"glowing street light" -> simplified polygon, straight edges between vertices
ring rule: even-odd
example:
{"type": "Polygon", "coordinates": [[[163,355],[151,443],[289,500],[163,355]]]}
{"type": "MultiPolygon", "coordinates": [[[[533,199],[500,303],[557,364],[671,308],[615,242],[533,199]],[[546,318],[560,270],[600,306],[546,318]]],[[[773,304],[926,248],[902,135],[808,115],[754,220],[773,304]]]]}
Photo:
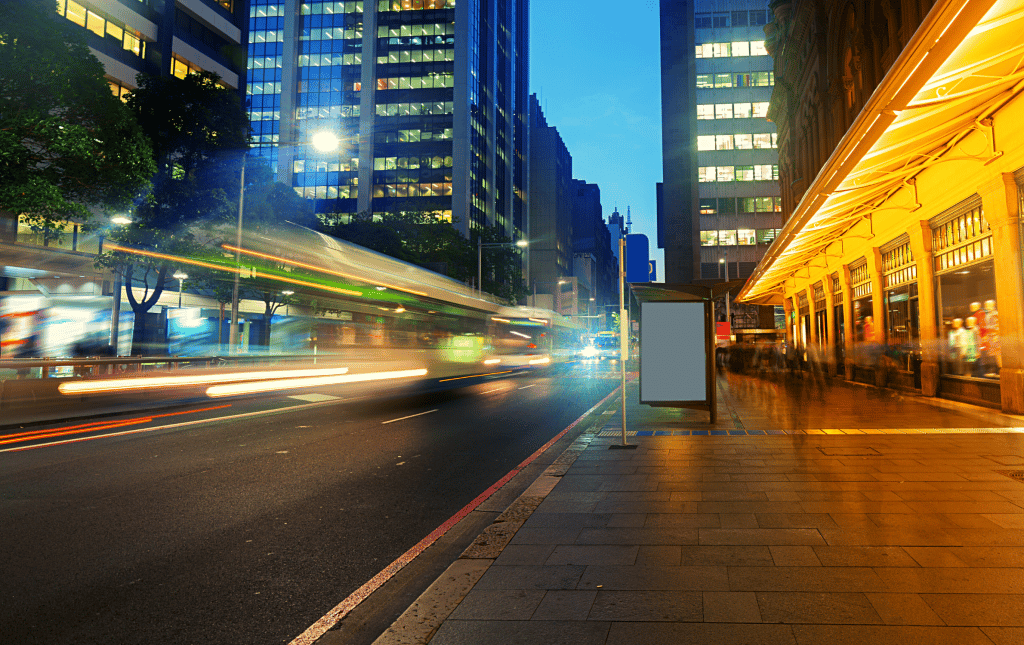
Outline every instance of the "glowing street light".
{"type": "Polygon", "coordinates": [[[183,281],[188,278],[187,274],[179,270],[174,273],[172,277],[179,281],[179,297],[178,308],[180,309],[182,306],[182,291],[183,281]]]}

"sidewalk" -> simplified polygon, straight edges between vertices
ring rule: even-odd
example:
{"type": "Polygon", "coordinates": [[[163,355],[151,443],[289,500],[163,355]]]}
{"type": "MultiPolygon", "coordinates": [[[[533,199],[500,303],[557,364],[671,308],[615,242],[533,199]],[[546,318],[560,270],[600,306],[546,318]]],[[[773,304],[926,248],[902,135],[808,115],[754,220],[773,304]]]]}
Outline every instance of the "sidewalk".
{"type": "Polygon", "coordinates": [[[1024,420],[966,406],[940,407],[910,396],[841,384],[824,388],[805,381],[775,382],[728,374],[720,383],[720,422],[709,429],[706,413],[639,406],[636,382],[628,385],[627,418],[636,450],[609,450],[620,441],[619,401],[608,403],[602,421],[578,438],[516,502],[375,642],[379,645],[415,643],[454,644],[798,643],[1003,644],[1024,643],[1024,436],[1024,420]]]}

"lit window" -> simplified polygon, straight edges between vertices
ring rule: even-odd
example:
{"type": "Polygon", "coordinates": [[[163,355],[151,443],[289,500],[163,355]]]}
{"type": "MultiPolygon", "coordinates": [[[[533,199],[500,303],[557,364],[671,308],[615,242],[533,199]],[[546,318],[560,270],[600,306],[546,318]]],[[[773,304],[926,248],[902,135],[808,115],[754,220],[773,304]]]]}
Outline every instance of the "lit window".
{"type": "Polygon", "coordinates": [[[749,43],[746,41],[741,41],[737,42],[731,42],[732,52],[732,56],[736,57],[749,56],[750,50],[749,43]]]}
{"type": "Polygon", "coordinates": [[[756,235],[754,229],[740,229],[737,231],[738,235],[738,245],[756,245],[756,235]]]}
{"type": "Polygon", "coordinates": [[[712,166],[707,167],[699,167],[698,172],[698,179],[700,183],[709,182],[716,182],[716,167],[712,166]]]}
{"type": "Polygon", "coordinates": [[[740,210],[741,213],[752,213],[756,211],[755,198],[751,197],[746,197],[742,198],[739,198],[740,210]]]}
{"type": "Polygon", "coordinates": [[[714,105],[708,104],[697,105],[697,120],[713,120],[715,117],[715,112],[714,105]]]}
{"type": "Polygon", "coordinates": [[[748,134],[734,134],[735,142],[735,149],[752,149],[752,135],[748,134]]]}
{"type": "Polygon", "coordinates": [[[769,149],[773,147],[770,133],[765,133],[761,134],[753,134],[753,142],[754,148],[761,149],[769,149]]]}
{"type": "Polygon", "coordinates": [[[764,72],[755,72],[751,74],[751,81],[750,85],[753,86],[763,87],[771,85],[772,78],[771,73],[766,71],[764,72]]]}
{"type": "Polygon", "coordinates": [[[707,198],[699,200],[699,212],[703,215],[712,215],[717,212],[715,199],[707,198]]]}
{"type": "Polygon", "coordinates": [[[769,164],[759,165],[754,166],[754,179],[758,181],[769,181],[777,178],[773,172],[773,166],[769,164]]]}
{"type": "Polygon", "coordinates": [[[716,230],[700,231],[700,240],[701,246],[718,246],[718,231],[716,230]]]}
{"type": "Polygon", "coordinates": [[[732,135],[715,135],[715,148],[718,150],[733,150],[733,139],[732,135]]]}
{"type": "Polygon", "coordinates": [[[735,180],[735,171],[734,166],[719,166],[717,169],[717,182],[730,182],[735,180]]]}
{"type": "Polygon", "coordinates": [[[757,244],[771,244],[776,237],[776,229],[757,229],[756,233],[757,237],[757,244]]]}
{"type": "Polygon", "coordinates": [[[714,87],[712,76],[708,74],[698,74],[696,78],[696,88],[710,88],[714,87]]]}
{"type": "Polygon", "coordinates": [[[751,103],[733,103],[734,111],[734,118],[751,118],[751,103]]]}
{"type": "Polygon", "coordinates": [[[733,104],[715,104],[715,119],[729,119],[733,118],[733,104]]]}
{"type": "Polygon", "coordinates": [[[67,7],[66,18],[77,25],[84,27],[86,26],[86,9],[80,4],[72,0],[68,0],[67,7]]]}
{"type": "Polygon", "coordinates": [[[769,103],[767,102],[756,102],[752,104],[754,118],[763,118],[767,116],[767,114],[769,103]]]}
{"type": "Polygon", "coordinates": [[[735,166],[735,173],[736,181],[753,181],[754,177],[754,173],[753,166],[745,165],[747,166],[735,166]]]}
{"type": "Polygon", "coordinates": [[[87,29],[103,38],[105,31],[105,20],[100,15],[88,10],[88,16],[87,29]]]}
{"type": "Polygon", "coordinates": [[[728,88],[733,86],[732,74],[726,73],[722,74],[714,74],[714,88],[728,88]]]}
{"type": "Polygon", "coordinates": [[[769,196],[767,197],[756,197],[755,202],[756,212],[773,212],[774,208],[774,198],[769,196]]]}
{"type": "Polygon", "coordinates": [[[713,50],[713,44],[708,43],[696,45],[696,58],[711,58],[713,50]]]}
{"type": "Polygon", "coordinates": [[[697,139],[698,151],[707,151],[715,149],[715,136],[711,135],[706,136],[698,136],[697,139]]]}
{"type": "Polygon", "coordinates": [[[122,29],[117,25],[112,22],[107,21],[106,26],[106,34],[114,38],[119,42],[123,41],[124,34],[122,29]]]}
{"type": "Polygon", "coordinates": [[[737,230],[719,230],[719,246],[737,246],[737,230]]]}
{"type": "Polygon", "coordinates": [[[765,47],[764,41],[751,41],[750,46],[751,55],[755,56],[768,55],[768,53],[765,47]]]}
{"type": "Polygon", "coordinates": [[[726,57],[731,57],[731,43],[713,43],[713,55],[715,58],[726,57]]]}

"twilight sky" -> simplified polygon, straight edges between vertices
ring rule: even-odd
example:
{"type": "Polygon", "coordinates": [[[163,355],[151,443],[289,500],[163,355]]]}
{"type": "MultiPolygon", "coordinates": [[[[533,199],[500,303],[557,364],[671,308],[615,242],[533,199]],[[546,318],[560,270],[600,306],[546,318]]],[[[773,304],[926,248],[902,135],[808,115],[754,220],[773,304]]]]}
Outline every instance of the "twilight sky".
{"type": "Polygon", "coordinates": [[[616,206],[625,217],[627,205],[631,207],[634,233],[645,233],[651,241],[651,258],[657,260],[659,282],[664,280],[663,250],[657,249],[655,184],[662,179],[661,153],[659,0],[634,0],[625,3],[619,0],[530,0],[531,79],[529,92],[537,94],[549,124],[557,128],[573,159],[573,177],[599,186],[605,220],[616,206]]]}

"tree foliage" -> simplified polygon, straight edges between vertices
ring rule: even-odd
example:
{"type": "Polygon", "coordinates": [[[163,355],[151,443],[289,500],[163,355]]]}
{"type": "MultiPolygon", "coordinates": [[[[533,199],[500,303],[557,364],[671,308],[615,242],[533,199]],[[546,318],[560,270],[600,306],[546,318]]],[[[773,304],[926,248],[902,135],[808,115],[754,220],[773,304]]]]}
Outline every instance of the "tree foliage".
{"type": "Polygon", "coordinates": [[[111,93],[100,62],[92,55],[81,32],[62,20],[53,20],[53,3],[45,0],[22,0],[0,3],[0,209],[22,214],[34,229],[56,238],[65,219],[88,220],[91,206],[116,211],[126,210],[147,188],[154,169],[150,146],[129,109],[111,93]]]}

